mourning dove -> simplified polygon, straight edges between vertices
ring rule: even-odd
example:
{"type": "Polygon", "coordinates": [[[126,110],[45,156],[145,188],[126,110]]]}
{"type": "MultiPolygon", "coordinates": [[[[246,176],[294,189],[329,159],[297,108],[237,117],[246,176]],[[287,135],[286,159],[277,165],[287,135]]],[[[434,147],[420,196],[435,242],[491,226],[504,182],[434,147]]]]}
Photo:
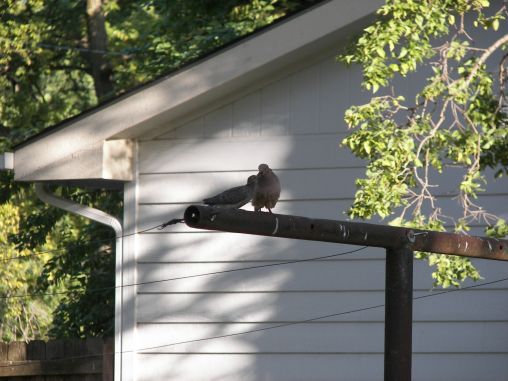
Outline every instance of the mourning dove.
{"type": "Polygon", "coordinates": [[[257,177],[256,175],[251,175],[248,179],[246,185],[234,187],[212,197],[204,199],[203,202],[207,205],[220,208],[240,208],[246,204],[252,199],[256,181],[257,177]]]}
{"type": "Polygon", "coordinates": [[[260,164],[258,168],[259,170],[255,184],[252,202],[255,211],[260,211],[264,207],[268,208],[269,213],[272,213],[271,209],[275,206],[279,198],[281,190],[280,182],[278,178],[269,167],[267,164],[260,164]]]}

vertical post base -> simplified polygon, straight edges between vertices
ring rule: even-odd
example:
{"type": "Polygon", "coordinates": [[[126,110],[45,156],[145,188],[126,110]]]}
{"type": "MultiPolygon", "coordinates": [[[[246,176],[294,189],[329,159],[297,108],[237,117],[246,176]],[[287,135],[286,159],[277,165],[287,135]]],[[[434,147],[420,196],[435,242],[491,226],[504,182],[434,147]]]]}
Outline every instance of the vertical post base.
{"type": "Polygon", "coordinates": [[[412,334],[412,309],[413,287],[413,250],[404,244],[400,247],[395,249],[387,249],[386,254],[385,324],[384,381],[411,381],[412,334]]]}

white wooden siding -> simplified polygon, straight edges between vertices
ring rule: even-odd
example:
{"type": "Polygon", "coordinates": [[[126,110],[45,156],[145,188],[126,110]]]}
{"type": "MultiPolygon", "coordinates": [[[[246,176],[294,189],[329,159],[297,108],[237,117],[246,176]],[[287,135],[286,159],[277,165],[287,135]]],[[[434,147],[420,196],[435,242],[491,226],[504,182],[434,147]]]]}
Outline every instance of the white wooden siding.
{"type": "MultiPolygon", "coordinates": [[[[294,259],[306,259],[357,249],[352,246],[203,231],[177,225],[137,236],[137,281],[144,284],[137,287],[136,308],[136,344],[139,349],[149,348],[136,356],[136,380],[370,380],[381,380],[383,376],[383,342],[384,298],[384,251],[372,248],[331,259],[261,268],[167,281],[162,280],[254,266],[261,266],[294,259]],[[259,330],[275,325],[292,323],[329,314],[338,314],[332,318],[267,330],[259,330]],[[163,346],[190,340],[238,333],[257,329],[254,333],[191,343],[163,346]],[[341,315],[365,307],[375,308],[341,315]]],[[[363,174],[363,163],[338,145],[347,132],[341,118],[348,105],[364,102],[369,96],[359,89],[360,71],[344,69],[331,57],[261,88],[250,91],[204,115],[194,115],[181,125],[161,130],[156,138],[139,142],[137,230],[147,229],[173,218],[181,218],[186,207],[231,186],[243,184],[248,176],[256,173],[257,164],[265,162],[275,169],[284,188],[274,212],[321,218],[343,219],[355,193],[355,180],[363,174]]],[[[414,380],[506,380],[508,369],[508,282],[420,299],[414,301],[414,380]]],[[[489,194],[481,200],[494,211],[507,213],[508,190],[505,181],[489,183],[489,194]]],[[[415,297],[426,296],[433,287],[427,262],[415,261],[415,297]]],[[[486,281],[506,277],[508,264],[501,262],[475,261],[486,281]]],[[[453,197],[455,191],[448,180],[440,190],[443,207],[452,214],[458,213],[453,197]]],[[[443,176],[450,180],[461,176],[452,170],[443,176]]]]}
{"type": "MultiPolygon", "coordinates": [[[[248,354],[226,353],[190,355],[186,353],[158,355],[148,354],[138,355],[143,366],[139,373],[139,381],[184,379],[188,381],[199,381],[209,379],[224,381],[253,380],[272,381],[297,381],[320,380],[333,381],[337,380],[362,381],[374,379],[383,380],[383,357],[373,353],[327,354],[320,353],[316,354],[248,354]],[[324,372],[329,376],[321,376],[324,372]]],[[[422,380],[445,381],[453,380],[470,381],[503,381],[508,370],[508,363],[504,354],[491,354],[465,353],[455,354],[414,354],[413,359],[413,380],[418,381],[422,380]],[[454,369],[453,373],[446,370],[450,368],[454,369]],[[425,373],[424,377],[418,376],[425,373]]]]}

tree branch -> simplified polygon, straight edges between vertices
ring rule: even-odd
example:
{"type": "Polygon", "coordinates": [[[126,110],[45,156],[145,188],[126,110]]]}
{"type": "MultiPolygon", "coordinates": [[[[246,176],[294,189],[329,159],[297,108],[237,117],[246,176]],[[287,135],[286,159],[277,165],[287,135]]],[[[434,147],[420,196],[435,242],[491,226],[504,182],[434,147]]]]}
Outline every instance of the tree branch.
{"type": "Polygon", "coordinates": [[[468,87],[473,78],[476,74],[482,64],[484,64],[489,57],[499,48],[504,44],[508,42],[508,34],[506,34],[499,39],[493,44],[488,48],[485,51],[480,57],[478,61],[474,66],[471,72],[467,78],[465,83],[466,87],[468,87]]]}

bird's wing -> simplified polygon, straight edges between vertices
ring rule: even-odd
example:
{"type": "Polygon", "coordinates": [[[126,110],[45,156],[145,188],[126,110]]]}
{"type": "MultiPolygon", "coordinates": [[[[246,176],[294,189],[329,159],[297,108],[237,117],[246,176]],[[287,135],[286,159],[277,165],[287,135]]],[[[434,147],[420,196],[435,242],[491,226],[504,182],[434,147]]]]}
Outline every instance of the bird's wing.
{"type": "Polygon", "coordinates": [[[245,205],[249,201],[252,196],[251,187],[245,186],[239,186],[227,190],[215,196],[208,198],[204,199],[203,202],[208,205],[235,205],[244,202],[241,206],[245,205]]]}

